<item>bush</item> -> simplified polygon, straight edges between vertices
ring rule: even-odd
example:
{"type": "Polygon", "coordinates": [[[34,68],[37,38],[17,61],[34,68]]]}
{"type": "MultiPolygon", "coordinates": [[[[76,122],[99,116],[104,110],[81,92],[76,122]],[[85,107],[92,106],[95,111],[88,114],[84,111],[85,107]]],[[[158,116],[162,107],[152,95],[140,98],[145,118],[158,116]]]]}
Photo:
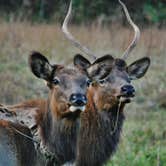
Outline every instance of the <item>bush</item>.
{"type": "Polygon", "coordinates": [[[152,3],[151,1],[147,1],[144,5],[143,7],[143,11],[145,18],[146,21],[150,23],[163,23],[166,18],[166,5],[164,3],[160,2],[160,1],[156,3],[152,3]]]}

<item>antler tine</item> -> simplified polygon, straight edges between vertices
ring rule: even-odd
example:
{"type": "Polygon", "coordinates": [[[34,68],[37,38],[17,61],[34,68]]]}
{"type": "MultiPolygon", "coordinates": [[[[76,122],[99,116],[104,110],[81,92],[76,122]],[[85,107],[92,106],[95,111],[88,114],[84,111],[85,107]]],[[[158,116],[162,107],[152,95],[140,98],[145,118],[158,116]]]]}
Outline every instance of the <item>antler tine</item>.
{"type": "Polygon", "coordinates": [[[133,27],[134,31],[135,32],[134,37],[132,41],[123,54],[123,59],[126,59],[127,58],[129,54],[136,45],[140,37],[140,31],[138,27],[132,20],[130,16],[127,8],[124,3],[120,0],[119,1],[119,2],[123,8],[124,11],[127,18],[127,20],[132,27],[133,27]]]}
{"type": "Polygon", "coordinates": [[[70,1],[70,5],[68,11],[68,12],[65,18],[62,26],[62,30],[66,38],[73,43],[73,45],[77,47],[82,51],[88,55],[89,57],[94,59],[95,61],[96,57],[87,47],[83,46],[80,42],[76,40],[68,30],[68,22],[69,22],[72,10],[72,0],[70,1]]]}

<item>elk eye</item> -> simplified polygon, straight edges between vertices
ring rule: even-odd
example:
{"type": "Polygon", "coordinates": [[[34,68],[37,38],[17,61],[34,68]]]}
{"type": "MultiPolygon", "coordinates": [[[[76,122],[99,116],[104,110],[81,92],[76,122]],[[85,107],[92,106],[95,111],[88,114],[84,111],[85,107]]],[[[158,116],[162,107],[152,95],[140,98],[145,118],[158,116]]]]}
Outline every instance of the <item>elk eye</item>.
{"type": "Polygon", "coordinates": [[[104,79],[100,80],[99,79],[99,83],[102,85],[106,83],[106,80],[104,79]]]}
{"type": "Polygon", "coordinates": [[[92,82],[92,81],[88,79],[87,82],[87,86],[89,87],[92,82]]]}
{"type": "Polygon", "coordinates": [[[60,80],[58,78],[54,78],[52,82],[56,85],[60,83],[60,80]]]}

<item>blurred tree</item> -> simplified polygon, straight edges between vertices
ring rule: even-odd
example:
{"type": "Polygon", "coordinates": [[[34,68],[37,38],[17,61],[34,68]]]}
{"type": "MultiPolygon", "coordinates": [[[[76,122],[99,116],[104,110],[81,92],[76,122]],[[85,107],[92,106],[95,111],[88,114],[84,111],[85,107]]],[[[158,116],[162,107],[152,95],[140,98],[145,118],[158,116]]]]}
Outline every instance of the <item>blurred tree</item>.
{"type": "MultiPolygon", "coordinates": [[[[70,0],[0,0],[0,12],[2,16],[5,12],[6,15],[11,14],[11,13],[17,17],[17,16],[22,14],[22,17],[28,19],[35,21],[40,21],[59,20],[57,21],[63,20],[67,10],[70,0]]],[[[92,1],[86,0],[73,0],[74,15],[74,19],[76,23],[85,22],[90,22],[97,19],[103,19],[107,20],[119,18],[119,14],[121,16],[120,7],[117,0],[90,0],[92,1]]],[[[155,23],[153,24],[160,23],[158,24],[165,22],[166,18],[166,0],[123,0],[131,14],[135,21],[136,20],[145,23],[155,23]]]]}

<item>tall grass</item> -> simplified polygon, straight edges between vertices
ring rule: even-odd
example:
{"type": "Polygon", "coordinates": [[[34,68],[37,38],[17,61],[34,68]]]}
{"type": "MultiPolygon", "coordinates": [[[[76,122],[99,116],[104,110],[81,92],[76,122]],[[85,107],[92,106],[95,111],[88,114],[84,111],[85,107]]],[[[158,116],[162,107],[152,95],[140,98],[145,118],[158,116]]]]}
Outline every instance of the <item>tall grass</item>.
{"type": "MultiPolygon", "coordinates": [[[[149,70],[145,77],[138,81],[135,81],[134,84],[137,89],[137,94],[134,102],[127,106],[125,112],[127,118],[126,119],[123,131],[121,143],[117,152],[113,157],[112,161],[107,164],[110,166],[163,166],[166,164],[166,114],[165,110],[166,106],[166,92],[165,88],[166,82],[166,60],[165,56],[166,48],[166,38],[165,36],[166,30],[160,30],[153,28],[149,29],[141,29],[142,33],[141,38],[137,46],[128,59],[128,63],[129,63],[144,56],[150,56],[152,62],[149,70]]],[[[28,56],[32,50],[39,51],[45,55],[54,63],[71,64],[74,55],[81,52],[65,39],[62,33],[60,25],[56,24],[48,25],[42,24],[32,25],[28,23],[1,23],[0,26],[0,103],[16,103],[28,99],[39,97],[46,97],[48,89],[47,89],[42,81],[35,78],[28,68],[28,56]]],[[[79,41],[94,51],[96,55],[101,56],[109,53],[116,57],[120,57],[132,38],[133,33],[131,28],[123,28],[117,25],[102,28],[94,25],[88,27],[81,25],[83,26],[71,26],[70,30],[79,41]]]]}

